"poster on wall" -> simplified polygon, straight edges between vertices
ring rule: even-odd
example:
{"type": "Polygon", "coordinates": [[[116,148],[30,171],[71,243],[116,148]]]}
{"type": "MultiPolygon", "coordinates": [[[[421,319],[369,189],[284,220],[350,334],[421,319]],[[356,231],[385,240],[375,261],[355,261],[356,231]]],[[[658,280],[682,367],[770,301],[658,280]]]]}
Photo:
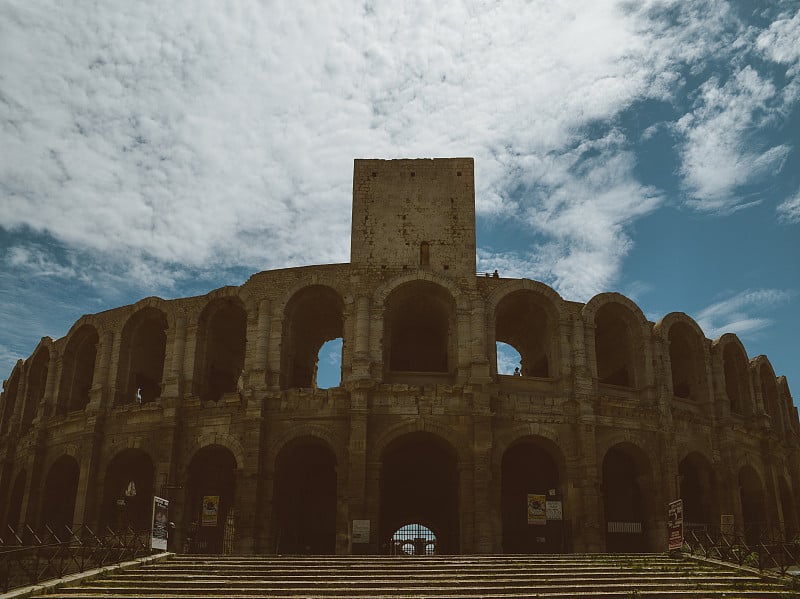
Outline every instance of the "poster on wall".
{"type": "Polygon", "coordinates": [[[218,524],[219,496],[203,496],[202,513],[202,526],[215,526],[218,524]]]}
{"type": "Polygon", "coordinates": [[[544,525],[547,523],[546,514],[546,496],[543,494],[527,494],[527,518],[528,524],[537,525],[544,525]]]}
{"type": "Polygon", "coordinates": [[[683,544],[683,503],[682,498],[668,503],[668,549],[671,551],[681,549],[683,544]]]}
{"type": "Polygon", "coordinates": [[[151,549],[167,551],[168,527],[169,520],[168,517],[168,507],[169,501],[160,497],[154,496],[153,501],[153,510],[151,540],[151,549]]]}

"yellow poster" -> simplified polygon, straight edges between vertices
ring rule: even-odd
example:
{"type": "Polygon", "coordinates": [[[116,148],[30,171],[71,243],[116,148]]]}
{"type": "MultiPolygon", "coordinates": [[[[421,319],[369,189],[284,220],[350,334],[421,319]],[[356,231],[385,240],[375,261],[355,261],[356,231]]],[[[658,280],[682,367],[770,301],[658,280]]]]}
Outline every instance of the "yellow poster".
{"type": "Polygon", "coordinates": [[[543,494],[527,494],[527,518],[528,524],[537,525],[544,525],[547,523],[546,514],[546,496],[543,494]]]}
{"type": "Polygon", "coordinates": [[[219,496],[203,496],[202,513],[202,526],[216,526],[218,522],[219,500],[219,496]]]}

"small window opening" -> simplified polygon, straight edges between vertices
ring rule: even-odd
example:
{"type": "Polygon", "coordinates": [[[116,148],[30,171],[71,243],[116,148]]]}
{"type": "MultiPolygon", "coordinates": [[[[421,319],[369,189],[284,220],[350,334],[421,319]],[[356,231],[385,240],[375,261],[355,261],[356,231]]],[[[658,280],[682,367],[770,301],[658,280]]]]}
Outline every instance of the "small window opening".
{"type": "Polygon", "coordinates": [[[522,362],[521,354],[512,345],[502,342],[496,342],[497,360],[497,373],[501,375],[514,375],[521,376],[522,362]]]}
{"type": "Polygon", "coordinates": [[[420,246],[420,266],[426,267],[430,265],[430,247],[428,241],[423,241],[420,246]]]}
{"type": "Polygon", "coordinates": [[[457,171],[457,176],[460,177],[462,176],[462,172],[461,171],[457,171]]]}
{"type": "Polygon", "coordinates": [[[445,264],[444,266],[443,264],[443,270],[449,270],[449,265],[445,264]]]}
{"type": "Polygon", "coordinates": [[[415,177],[415,172],[413,171],[410,173],[411,177],[415,177]]]}
{"type": "Polygon", "coordinates": [[[325,342],[321,347],[318,354],[316,373],[316,387],[319,389],[326,389],[341,386],[342,351],[343,339],[341,337],[325,342]]]}
{"type": "Polygon", "coordinates": [[[393,555],[412,555],[417,556],[436,555],[436,537],[435,533],[425,526],[418,523],[412,523],[403,526],[393,533],[391,540],[391,550],[393,555]]]}

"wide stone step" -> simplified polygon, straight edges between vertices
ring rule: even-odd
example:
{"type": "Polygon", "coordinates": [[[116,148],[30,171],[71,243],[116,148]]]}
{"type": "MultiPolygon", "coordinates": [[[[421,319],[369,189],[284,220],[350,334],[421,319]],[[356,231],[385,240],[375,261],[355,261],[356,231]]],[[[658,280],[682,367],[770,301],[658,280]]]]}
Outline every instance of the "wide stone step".
{"type": "Polygon", "coordinates": [[[799,596],[780,584],[765,581],[756,575],[699,562],[670,557],[663,554],[619,555],[580,555],[548,556],[493,556],[371,557],[180,556],[128,570],[121,570],[78,586],[60,588],[47,598],[92,599],[155,597],[181,599],[189,597],[236,599],[296,599],[306,597],[337,599],[408,599],[425,597],[435,599],[519,599],[523,597],[773,597],[799,596]]]}

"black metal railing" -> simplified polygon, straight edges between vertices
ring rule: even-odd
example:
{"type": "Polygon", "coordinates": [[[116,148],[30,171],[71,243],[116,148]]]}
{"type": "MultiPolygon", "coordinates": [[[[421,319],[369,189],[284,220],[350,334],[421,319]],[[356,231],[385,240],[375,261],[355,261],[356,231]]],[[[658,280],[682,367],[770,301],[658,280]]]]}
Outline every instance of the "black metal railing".
{"type": "Polygon", "coordinates": [[[690,528],[684,531],[684,541],[683,550],[692,555],[713,559],[733,564],[755,568],[759,570],[786,575],[791,567],[800,567],[800,538],[787,539],[782,531],[769,529],[762,526],[755,526],[744,530],[732,532],[720,530],[718,526],[705,525],[690,528]]]}
{"type": "Polygon", "coordinates": [[[104,529],[97,533],[86,525],[67,525],[57,528],[45,527],[37,530],[24,525],[15,529],[8,527],[0,536],[0,592],[6,592],[10,589],[27,586],[48,580],[149,555],[154,552],[150,547],[150,531],[139,531],[128,528],[120,530],[104,529]]]}

